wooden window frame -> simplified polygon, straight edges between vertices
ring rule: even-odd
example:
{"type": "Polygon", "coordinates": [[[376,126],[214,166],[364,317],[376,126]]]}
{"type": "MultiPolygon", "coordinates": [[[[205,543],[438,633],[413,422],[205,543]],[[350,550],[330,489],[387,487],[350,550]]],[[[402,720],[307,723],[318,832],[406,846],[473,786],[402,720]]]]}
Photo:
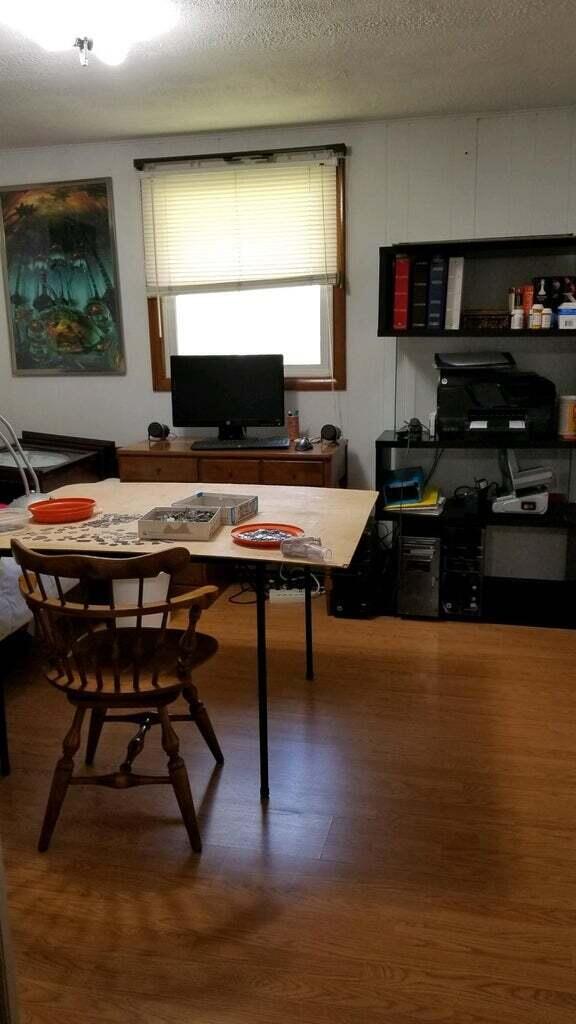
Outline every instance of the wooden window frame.
{"type": "MultiPolygon", "coordinates": [[[[337,168],[337,236],[338,284],[332,287],[332,357],[333,375],[329,377],[285,377],[285,390],[312,391],[346,390],[346,246],[345,223],[345,175],[344,160],[339,160],[337,168]]],[[[148,297],[148,310],[149,333],[153,390],[161,392],[171,392],[171,382],[166,363],[161,302],[157,297],[148,297]]]]}

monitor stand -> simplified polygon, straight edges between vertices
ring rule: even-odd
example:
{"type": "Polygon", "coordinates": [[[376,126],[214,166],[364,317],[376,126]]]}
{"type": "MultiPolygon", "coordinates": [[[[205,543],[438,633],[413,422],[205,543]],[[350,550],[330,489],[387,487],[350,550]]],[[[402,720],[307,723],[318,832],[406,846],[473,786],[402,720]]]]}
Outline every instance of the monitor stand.
{"type": "Polygon", "coordinates": [[[225,450],[243,446],[247,444],[246,426],[223,423],[218,426],[218,435],[213,435],[192,443],[191,449],[202,450],[220,449],[225,450]]]}
{"type": "Polygon", "coordinates": [[[193,442],[191,448],[196,451],[247,449],[257,449],[261,448],[278,449],[289,448],[289,438],[284,436],[276,437],[246,437],[246,427],[229,424],[220,424],[218,436],[205,438],[193,442]]]}
{"type": "Polygon", "coordinates": [[[240,425],[224,424],[220,424],[218,431],[218,439],[224,441],[236,441],[243,440],[246,436],[246,428],[240,425]]]}

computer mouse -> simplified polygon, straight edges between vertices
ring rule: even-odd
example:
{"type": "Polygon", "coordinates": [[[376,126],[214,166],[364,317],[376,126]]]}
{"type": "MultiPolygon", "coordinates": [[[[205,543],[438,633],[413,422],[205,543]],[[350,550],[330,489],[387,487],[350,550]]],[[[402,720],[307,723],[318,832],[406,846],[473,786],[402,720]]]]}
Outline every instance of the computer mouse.
{"type": "Polygon", "coordinates": [[[295,451],[303,452],[308,451],[313,449],[313,443],[306,437],[302,437],[296,439],[294,446],[295,451]]]}

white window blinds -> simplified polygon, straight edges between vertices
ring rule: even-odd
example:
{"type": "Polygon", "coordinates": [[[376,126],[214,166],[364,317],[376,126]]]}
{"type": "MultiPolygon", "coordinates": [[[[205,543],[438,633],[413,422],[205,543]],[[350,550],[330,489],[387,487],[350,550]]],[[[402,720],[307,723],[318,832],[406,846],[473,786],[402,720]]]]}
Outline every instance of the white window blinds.
{"type": "Polygon", "coordinates": [[[141,182],[147,290],[152,295],[180,294],[201,291],[311,283],[338,284],[337,164],[333,156],[323,159],[317,159],[223,166],[206,164],[194,167],[151,170],[143,174],[141,182]]]}

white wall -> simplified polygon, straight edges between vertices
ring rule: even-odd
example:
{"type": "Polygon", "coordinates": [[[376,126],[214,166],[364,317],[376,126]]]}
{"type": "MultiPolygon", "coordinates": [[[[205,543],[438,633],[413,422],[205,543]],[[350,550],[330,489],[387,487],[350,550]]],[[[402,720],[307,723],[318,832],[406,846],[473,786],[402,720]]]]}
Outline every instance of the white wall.
{"type": "MultiPolygon", "coordinates": [[[[574,230],[576,219],[575,108],[538,112],[263,130],[101,144],[0,151],[0,186],[108,176],[113,178],[119,269],[127,364],[126,377],[84,378],[12,378],[4,303],[0,294],[0,409],[21,428],[107,437],[124,444],[142,438],[151,418],[170,422],[170,395],[152,393],[151,384],[137,179],[133,158],[343,142],[350,146],[347,177],[349,298],[348,305],[348,389],[343,394],[305,393],[298,396],[302,425],[316,432],[323,422],[340,422],[350,442],[351,481],[362,486],[373,480],[373,438],[394,423],[395,341],[376,338],[378,246],[390,242],[514,234],[559,233],[574,230]]],[[[412,371],[408,361],[407,380],[429,356],[419,352],[412,371]]],[[[434,342],[424,341],[431,361],[434,342]]]]}

